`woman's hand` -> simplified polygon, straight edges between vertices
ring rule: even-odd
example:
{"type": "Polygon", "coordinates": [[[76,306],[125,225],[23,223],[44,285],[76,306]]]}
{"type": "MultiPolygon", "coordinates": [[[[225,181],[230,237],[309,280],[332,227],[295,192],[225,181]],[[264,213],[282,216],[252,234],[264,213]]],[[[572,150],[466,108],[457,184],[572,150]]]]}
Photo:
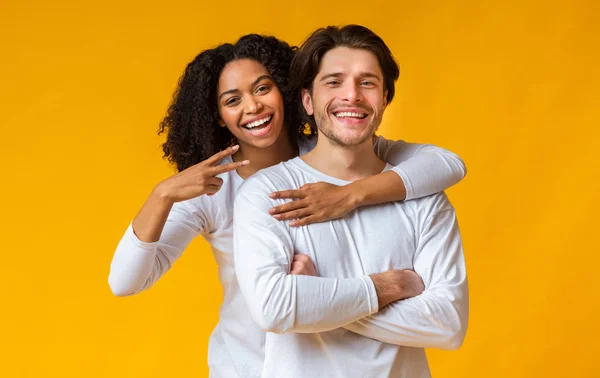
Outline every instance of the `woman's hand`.
{"type": "Polygon", "coordinates": [[[271,193],[270,198],[277,199],[290,198],[294,200],[273,208],[269,212],[275,218],[279,220],[284,220],[297,219],[290,222],[290,226],[296,227],[340,218],[358,207],[358,196],[354,193],[352,184],[344,186],[338,186],[323,182],[318,182],[304,185],[300,188],[296,190],[288,190],[271,193]]]}
{"type": "Polygon", "coordinates": [[[170,177],[159,183],[155,189],[160,197],[168,199],[173,203],[183,201],[203,195],[213,195],[220,189],[223,183],[222,179],[216,176],[220,174],[234,170],[249,164],[248,160],[221,165],[217,165],[222,159],[236,152],[240,147],[236,145],[219,152],[205,160],[190,167],[170,177]]]}

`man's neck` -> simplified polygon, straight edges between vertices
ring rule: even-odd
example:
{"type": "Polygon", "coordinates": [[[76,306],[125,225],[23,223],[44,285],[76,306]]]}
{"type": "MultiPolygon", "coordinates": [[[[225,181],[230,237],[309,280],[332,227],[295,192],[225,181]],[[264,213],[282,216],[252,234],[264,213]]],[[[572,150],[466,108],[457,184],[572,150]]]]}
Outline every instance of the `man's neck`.
{"type": "Polygon", "coordinates": [[[253,146],[239,143],[241,148],[232,156],[234,162],[246,160],[250,161],[249,165],[243,167],[237,170],[238,174],[245,179],[262,169],[278,164],[298,156],[298,148],[297,143],[293,142],[286,132],[282,131],[277,141],[267,148],[258,148],[253,146]]]}
{"type": "Polygon", "coordinates": [[[365,142],[359,145],[350,147],[338,145],[320,133],[317,144],[313,150],[301,157],[304,162],[321,172],[327,175],[347,181],[354,181],[366,178],[381,173],[385,167],[386,163],[378,158],[374,151],[373,142],[373,138],[370,138],[365,142]]]}

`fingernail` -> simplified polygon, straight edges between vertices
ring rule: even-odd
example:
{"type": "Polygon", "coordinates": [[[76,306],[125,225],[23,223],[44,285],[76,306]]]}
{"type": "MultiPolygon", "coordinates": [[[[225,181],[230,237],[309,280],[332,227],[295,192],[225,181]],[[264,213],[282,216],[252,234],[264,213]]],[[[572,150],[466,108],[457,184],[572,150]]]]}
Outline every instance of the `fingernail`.
{"type": "Polygon", "coordinates": [[[293,221],[289,223],[289,226],[294,227],[298,224],[297,223],[293,221]]]}
{"type": "Polygon", "coordinates": [[[276,198],[276,194],[275,193],[271,193],[270,195],[269,193],[269,197],[273,199],[276,198]]]}
{"type": "Polygon", "coordinates": [[[245,160],[240,163],[242,164],[240,165],[245,166],[249,164],[249,160],[245,160]]]}
{"type": "Polygon", "coordinates": [[[239,149],[239,145],[235,145],[231,147],[232,152],[233,151],[237,151],[239,149]]]}
{"type": "Polygon", "coordinates": [[[281,215],[279,214],[275,214],[277,215],[273,215],[274,218],[279,220],[281,217],[281,215]]]}
{"type": "Polygon", "coordinates": [[[274,214],[275,213],[275,209],[273,208],[269,210],[270,215],[271,214],[274,214]]]}

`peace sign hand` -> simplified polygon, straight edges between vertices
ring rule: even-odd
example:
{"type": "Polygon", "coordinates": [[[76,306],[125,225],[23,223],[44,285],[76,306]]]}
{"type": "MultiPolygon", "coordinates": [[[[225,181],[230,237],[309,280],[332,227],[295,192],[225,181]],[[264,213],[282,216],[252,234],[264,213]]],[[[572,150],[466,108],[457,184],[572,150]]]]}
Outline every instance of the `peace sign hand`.
{"type": "Polygon", "coordinates": [[[213,195],[220,189],[223,183],[222,179],[216,176],[223,173],[235,170],[249,164],[248,160],[220,165],[216,165],[226,157],[232,155],[240,148],[236,145],[219,152],[205,160],[190,167],[166,179],[158,184],[156,189],[163,197],[175,202],[183,201],[203,195],[213,195]]]}

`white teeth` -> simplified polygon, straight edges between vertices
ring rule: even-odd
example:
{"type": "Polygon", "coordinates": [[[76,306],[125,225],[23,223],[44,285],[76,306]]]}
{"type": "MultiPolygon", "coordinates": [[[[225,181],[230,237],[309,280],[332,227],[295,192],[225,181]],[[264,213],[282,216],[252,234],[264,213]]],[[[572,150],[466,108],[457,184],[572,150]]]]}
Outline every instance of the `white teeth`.
{"type": "Polygon", "coordinates": [[[365,114],[350,112],[341,112],[336,114],[335,114],[337,118],[347,118],[345,117],[359,118],[361,119],[366,117],[366,115],[365,114]]]}
{"type": "Polygon", "coordinates": [[[252,128],[257,127],[268,122],[272,117],[273,116],[269,116],[267,117],[250,123],[244,126],[244,127],[248,128],[252,128]]]}

